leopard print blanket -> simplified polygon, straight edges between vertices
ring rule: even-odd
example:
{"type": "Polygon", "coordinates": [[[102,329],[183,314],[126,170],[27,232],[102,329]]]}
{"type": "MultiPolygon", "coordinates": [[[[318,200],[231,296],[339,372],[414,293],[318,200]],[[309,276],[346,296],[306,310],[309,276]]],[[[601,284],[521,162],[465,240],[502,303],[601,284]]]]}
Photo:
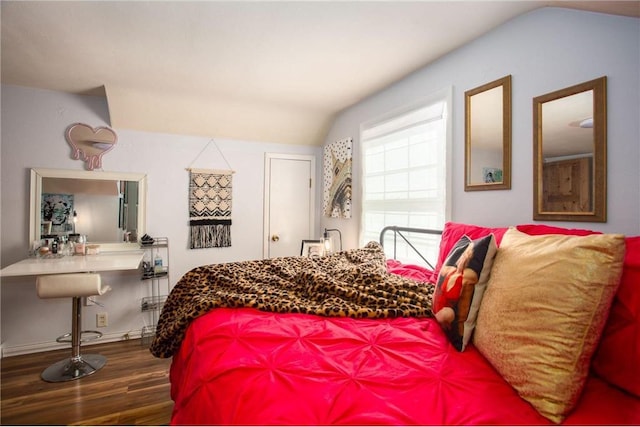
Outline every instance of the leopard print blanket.
{"type": "Polygon", "coordinates": [[[186,273],[172,290],[163,307],[150,350],[153,355],[160,358],[170,358],[178,349],[190,322],[214,308],[250,307],[265,311],[283,313],[302,313],[326,316],[345,316],[357,318],[414,317],[430,317],[434,285],[387,273],[385,257],[382,247],[377,242],[370,242],[364,248],[345,251],[319,258],[288,257],[200,266],[186,273]]]}

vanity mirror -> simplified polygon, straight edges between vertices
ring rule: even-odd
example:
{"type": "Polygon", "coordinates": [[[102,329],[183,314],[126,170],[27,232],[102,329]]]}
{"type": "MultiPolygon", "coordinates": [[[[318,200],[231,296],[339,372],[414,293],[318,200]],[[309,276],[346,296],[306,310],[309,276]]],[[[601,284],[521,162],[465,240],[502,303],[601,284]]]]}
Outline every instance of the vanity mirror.
{"type": "Polygon", "coordinates": [[[137,238],[145,234],[146,202],[146,175],[133,173],[85,171],[50,169],[31,169],[30,200],[30,242],[40,240],[44,234],[65,235],[76,233],[87,236],[88,243],[101,244],[101,250],[122,250],[138,248],[137,238]]]}
{"type": "Polygon", "coordinates": [[[490,190],[511,189],[511,75],[502,78],[465,92],[465,191],[490,190]]]}
{"type": "Polygon", "coordinates": [[[607,154],[606,77],[596,79],[537,97],[533,99],[534,159],[534,205],[533,220],[546,220],[598,222],[606,222],[606,158],[607,154]]]}

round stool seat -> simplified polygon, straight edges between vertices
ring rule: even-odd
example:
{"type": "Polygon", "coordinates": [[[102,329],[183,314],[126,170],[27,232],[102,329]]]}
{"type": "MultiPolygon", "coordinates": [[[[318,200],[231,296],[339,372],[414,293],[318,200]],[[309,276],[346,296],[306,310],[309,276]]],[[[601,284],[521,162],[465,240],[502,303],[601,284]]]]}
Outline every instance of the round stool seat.
{"type": "Polygon", "coordinates": [[[37,294],[41,298],[86,297],[91,296],[102,295],[112,289],[108,286],[102,287],[100,274],[94,273],[75,273],[73,274],[59,274],[55,275],[39,276],[36,281],[37,294]]]}

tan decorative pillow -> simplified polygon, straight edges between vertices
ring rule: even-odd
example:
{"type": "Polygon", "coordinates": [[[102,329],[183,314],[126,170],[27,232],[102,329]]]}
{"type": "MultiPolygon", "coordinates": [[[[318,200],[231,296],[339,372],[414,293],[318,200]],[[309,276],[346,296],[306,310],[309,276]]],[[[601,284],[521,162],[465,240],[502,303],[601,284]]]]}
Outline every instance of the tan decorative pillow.
{"type": "Polygon", "coordinates": [[[621,277],[625,248],[624,236],[608,234],[581,236],[553,235],[530,236],[512,228],[506,232],[494,261],[490,279],[478,315],[473,343],[513,388],[546,418],[558,423],[573,409],[581,393],[589,371],[590,361],[604,327],[610,306],[621,277]]]}

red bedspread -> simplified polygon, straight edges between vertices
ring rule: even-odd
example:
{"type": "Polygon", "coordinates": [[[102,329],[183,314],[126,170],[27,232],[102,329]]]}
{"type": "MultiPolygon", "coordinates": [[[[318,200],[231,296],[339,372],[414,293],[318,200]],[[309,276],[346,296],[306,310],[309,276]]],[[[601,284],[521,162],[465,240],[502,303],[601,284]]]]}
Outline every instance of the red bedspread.
{"type": "MultiPolygon", "coordinates": [[[[256,425],[293,424],[297,425],[448,424],[549,424],[504,381],[471,344],[463,353],[457,352],[447,340],[435,320],[427,318],[361,319],[320,317],[315,315],[266,313],[249,308],[236,309],[218,308],[195,320],[190,326],[179,351],[174,357],[171,370],[172,396],[175,402],[172,424],[235,424],[256,425]]],[[[567,424],[640,424],[640,401],[610,386],[594,377],[589,379],[579,406],[567,420],[567,424]]]]}
{"type": "MultiPolygon", "coordinates": [[[[537,425],[551,423],[541,416],[508,385],[471,343],[462,353],[456,351],[434,319],[410,317],[386,319],[362,319],[262,312],[251,308],[218,308],[195,320],[188,328],[179,350],[174,356],[171,369],[172,397],[175,403],[171,424],[320,425],[364,425],[383,424],[406,425],[537,425]]],[[[564,423],[578,425],[640,425],[640,398],[631,394],[638,391],[638,334],[640,324],[640,237],[627,238],[627,252],[622,282],[611,312],[611,316],[592,366],[601,377],[591,374],[577,406],[564,423]]],[[[499,241],[506,229],[490,229],[465,224],[447,223],[443,235],[439,264],[462,234],[477,238],[493,232],[499,241]]],[[[422,281],[433,281],[434,273],[391,261],[387,263],[388,271],[422,281]]],[[[526,225],[520,229],[531,234],[550,233],[580,234],[581,230],[566,230],[548,226],[526,225]]]]}

